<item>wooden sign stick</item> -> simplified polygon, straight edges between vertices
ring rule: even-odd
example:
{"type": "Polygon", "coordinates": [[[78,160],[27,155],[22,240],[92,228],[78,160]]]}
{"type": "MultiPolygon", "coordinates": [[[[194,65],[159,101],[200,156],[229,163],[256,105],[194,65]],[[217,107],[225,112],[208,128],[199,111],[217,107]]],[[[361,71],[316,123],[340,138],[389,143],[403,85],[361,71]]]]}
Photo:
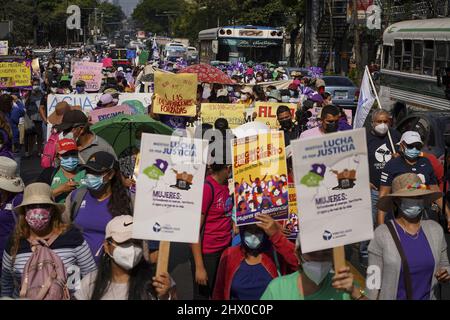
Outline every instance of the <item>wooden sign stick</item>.
{"type": "Polygon", "coordinates": [[[341,246],[333,248],[333,256],[335,272],[337,274],[339,269],[340,269],[346,266],[346,265],[344,246],[341,246]]]}
{"type": "Polygon", "coordinates": [[[168,272],[169,257],[170,249],[170,242],[168,241],[160,241],[159,248],[157,265],[156,276],[160,275],[164,272],[168,272]]]}

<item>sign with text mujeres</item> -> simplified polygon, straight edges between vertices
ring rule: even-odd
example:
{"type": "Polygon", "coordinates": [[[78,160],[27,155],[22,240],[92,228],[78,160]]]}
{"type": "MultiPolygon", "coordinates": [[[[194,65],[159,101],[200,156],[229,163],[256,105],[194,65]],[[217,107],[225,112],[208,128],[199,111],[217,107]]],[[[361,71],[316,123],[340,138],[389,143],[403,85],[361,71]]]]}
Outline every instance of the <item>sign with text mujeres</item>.
{"type": "Polygon", "coordinates": [[[257,222],[255,216],[262,214],[270,215],[274,220],[284,220],[288,219],[288,192],[287,169],[284,142],[284,135],[282,131],[270,131],[270,132],[252,136],[232,140],[233,174],[235,185],[234,193],[236,208],[236,225],[240,225],[253,224],[257,222]]]}
{"type": "Polygon", "coordinates": [[[153,112],[157,114],[164,114],[182,116],[195,116],[196,112],[197,90],[197,75],[188,73],[179,74],[175,74],[159,72],[155,72],[154,77],[154,99],[153,112]]]}
{"type": "Polygon", "coordinates": [[[136,195],[134,213],[133,238],[164,241],[191,243],[198,242],[205,170],[206,166],[204,161],[208,146],[208,140],[193,139],[176,136],[167,136],[143,133],[142,137],[139,170],[136,186],[136,195]]]}
{"type": "Polygon", "coordinates": [[[369,175],[365,129],[358,129],[330,134],[312,138],[292,141],[294,175],[300,223],[299,229],[302,252],[309,252],[342,246],[371,239],[373,235],[369,175]]]}

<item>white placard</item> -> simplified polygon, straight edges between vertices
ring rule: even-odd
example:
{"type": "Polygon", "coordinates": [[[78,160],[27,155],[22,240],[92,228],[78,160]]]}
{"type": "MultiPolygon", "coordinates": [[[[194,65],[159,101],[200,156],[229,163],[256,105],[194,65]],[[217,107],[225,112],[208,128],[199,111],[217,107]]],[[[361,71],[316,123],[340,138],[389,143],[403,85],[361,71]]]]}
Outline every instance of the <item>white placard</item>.
{"type": "Polygon", "coordinates": [[[167,136],[143,133],[141,143],[141,159],[136,186],[136,194],[133,230],[133,238],[164,241],[191,243],[197,243],[199,238],[200,221],[206,164],[202,160],[207,151],[208,145],[207,140],[193,139],[174,136],[167,136]]]}
{"type": "Polygon", "coordinates": [[[365,129],[357,129],[312,138],[292,141],[294,171],[299,217],[301,249],[303,253],[332,248],[371,239],[373,235],[368,161],[365,129]]]}

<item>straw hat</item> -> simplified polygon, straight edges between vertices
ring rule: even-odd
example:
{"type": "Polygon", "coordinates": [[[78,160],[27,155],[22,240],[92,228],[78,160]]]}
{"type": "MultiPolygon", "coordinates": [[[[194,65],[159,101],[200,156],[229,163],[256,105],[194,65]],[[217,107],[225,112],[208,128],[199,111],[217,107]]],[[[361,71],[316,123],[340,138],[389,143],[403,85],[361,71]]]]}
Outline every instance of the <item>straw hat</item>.
{"type": "Polygon", "coordinates": [[[61,124],[63,116],[66,111],[70,110],[70,105],[65,101],[60,101],[62,102],[58,102],[55,107],[55,111],[48,117],[48,121],[53,125],[61,124]]]}
{"type": "Polygon", "coordinates": [[[405,173],[394,178],[392,182],[392,193],[383,197],[379,199],[377,206],[380,210],[387,211],[392,209],[395,198],[403,198],[420,197],[425,199],[426,201],[431,202],[436,200],[442,197],[442,193],[437,191],[433,191],[428,188],[422,181],[418,175],[413,173],[405,173]]]}
{"type": "Polygon", "coordinates": [[[250,87],[246,86],[240,90],[241,92],[242,93],[253,94],[253,91],[250,87]]]}
{"type": "Polygon", "coordinates": [[[65,209],[65,205],[54,202],[51,189],[49,185],[45,183],[33,183],[25,187],[22,203],[14,208],[14,211],[18,214],[24,214],[25,210],[25,206],[29,205],[38,204],[47,204],[52,205],[55,207],[59,214],[63,213],[65,209]]]}
{"type": "Polygon", "coordinates": [[[7,157],[0,157],[0,189],[10,192],[18,193],[24,191],[24,184],[21,178],[16,175],[17,163],[13,160],[7,157]]]}

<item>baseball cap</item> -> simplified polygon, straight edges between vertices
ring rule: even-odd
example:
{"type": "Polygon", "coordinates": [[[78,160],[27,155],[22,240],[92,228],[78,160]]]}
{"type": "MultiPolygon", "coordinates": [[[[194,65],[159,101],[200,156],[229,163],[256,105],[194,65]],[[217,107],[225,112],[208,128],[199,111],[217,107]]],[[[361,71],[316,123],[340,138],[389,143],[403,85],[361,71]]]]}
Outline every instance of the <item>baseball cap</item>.
{"type": "Polygon", "coordinates": [[[88,117],[80,110],[71,110],[64,113],[61,124],[57,126],[57,129],[61,131],[65,131],[68,129],[76,127],[80,125],[84,125],[88,123],[88,117]]]}
{"type": "Polygon", "coordinates": [[[112,218],[106,226],[105,235],[105,239],[111,238],[118,243],[122,243],[132,239],[132,233],[133,217],[129,215],[122,215],[112,218]]]}
{"type": "Polygon", "coordinates": [[[57,153],[61,154],[65,154],[66,152],[73,151],[77,151],[78,153],[78,148],[76,142],[72,139],[64,138],[60,140],[59,140],[57,144],[57,153]]]}
{"type": "Polygon", "coordinates": [[[419,133],[415,131],[405,131],[401,137],[399,144],[403,141],[407,144],[420,143],[423,145],[423,142],[419,133]]]}
{"type": "Polygon", "coordinates": [[[108,171],[114,168],[116,161],[113,155],[107,152],[103,151],[100,151],[95,153],[90,157],[88,161],[83,167],[98,173],[100,173],[108,171]]]}

